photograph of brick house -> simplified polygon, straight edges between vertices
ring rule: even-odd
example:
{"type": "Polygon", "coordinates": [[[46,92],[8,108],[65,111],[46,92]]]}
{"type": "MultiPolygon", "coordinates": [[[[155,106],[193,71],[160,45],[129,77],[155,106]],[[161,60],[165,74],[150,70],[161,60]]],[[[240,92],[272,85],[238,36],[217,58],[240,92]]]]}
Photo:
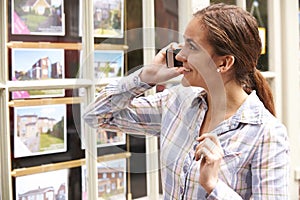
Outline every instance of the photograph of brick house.
{"type": "MultiPolygon", "coordinates": [[[[11,80],[16,81],[44,80],[59,79],[64,79],[65,75],[64,58],[64,49],[43,49],[21,48],[12,48],[12,59],[11,76],[11,80]]],[[[26,91],[28,92],[20,96],[20,91],[13,92],[13,98],[38,98],[45,97],[64,96],[64,89],[55,89],[53,90],[36,90],[26,91]]]]}
{"type": "Polygon", "coordinates": [[[12,80],[20,80],[18,81],[27,80],[35,80],[56,79],[60,79],[64,78],[64,49],[41,49],[19,48],[12,48],[12,80]]]}
{"type": "Polygon", "coordinates": [[[14,132],[14,157],[22,157],[66,151],[66,104],[58,104],[56,105],[31,106],[23,107],[15,107],[14,110],[15,121],[14,132]]]}
{"type": "Polygon", "coordinates": [[[124,179],[123,181],[124,176],[124,172],[122,168],[98,168],[98,194],[100,197],[112,193],[118,194],[118,191],[120,191],[124,190],[124,179]]]}
{"type": "Polygon", "coordinates": [[[68,169],[63,169],[65,170],[60,170],[30,175],[22,176],[16,178],[16,199],[19,200],[68,200],[68,169]]]}
{"type": "Polygon", "coordinates": [[[43,35],[64,35],[64,17],[63,0],[11,0],[12,8],[12,24],[12,34],[43,35]]]}
{"type": "MultiPolygon", "coordinates": [[[[117,160],[109,161],[100,163],[99,162],[97,166],[98,170],[98,200],[126,200],[126,159],[119,159],[117,160]]],[[[87,193],[86,184],[86,180],[85,176],[86,172],[86,167],[82,165],[82,181],[83,179],[82,188],[82,193],[83,197],[82,198],[83,200],[87,200],[86,191],[87,193]]]]}

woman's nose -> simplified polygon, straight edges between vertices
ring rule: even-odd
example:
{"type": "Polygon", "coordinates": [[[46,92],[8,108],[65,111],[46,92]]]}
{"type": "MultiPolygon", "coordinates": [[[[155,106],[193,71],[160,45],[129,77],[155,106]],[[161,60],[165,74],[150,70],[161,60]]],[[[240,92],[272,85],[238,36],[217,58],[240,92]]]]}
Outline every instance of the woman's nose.
{"type": "Polygon", "coordinates": [[[187,60],[186,56],[183,54],[183,50],[181,50],[175,57],[175,59],[181,62],[186,62],[187,60]]]}

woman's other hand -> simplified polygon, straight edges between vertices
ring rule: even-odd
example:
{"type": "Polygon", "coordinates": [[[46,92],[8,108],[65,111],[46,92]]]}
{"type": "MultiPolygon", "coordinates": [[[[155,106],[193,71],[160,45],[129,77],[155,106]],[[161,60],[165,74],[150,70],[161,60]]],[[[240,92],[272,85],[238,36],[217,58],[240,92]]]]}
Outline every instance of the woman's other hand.
{"type": "Polygon", "coordinates": [[[220,167],[220,163],[224,155],[223,150],[217,137],[217,136],[210,133],[206,133],[204,134],[203,134],[199,137],[197,139],[199,143],[196,148],[195,155],[195,159],[196,161],[200,160],[200,179],[199,181],[201,186],[205,189],[208,194],[212,192],[212,191],[215,187],[218,181],[218,175],[220,167]]]}

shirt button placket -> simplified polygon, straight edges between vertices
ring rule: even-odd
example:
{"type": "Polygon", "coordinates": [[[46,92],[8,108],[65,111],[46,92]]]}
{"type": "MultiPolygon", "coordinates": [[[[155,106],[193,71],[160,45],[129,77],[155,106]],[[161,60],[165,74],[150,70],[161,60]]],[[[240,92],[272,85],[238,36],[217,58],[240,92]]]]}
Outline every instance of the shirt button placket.
{"type": "Polygon", "coordinates": [[[185,164],[183,168],[183,171],[186,177],[187,173],[186,175],[188,168],[189,167],[185,164]]]}
{"type": "Polygon", "coordinates": [[[182,197],[183,191],[184,193],[184,189],[181,185],[180,188],[180,193],[182,197]]]}
{"type": "Polygon", "coordinates": [[[184,189],[181,185],[180,187],[180,200],[182,200],[184,196],[184,189]]]}
{"type": "Polygon", "coordinates": [[[185,192],[186,184],[188,176],[188,169],[189,167],[188,163],[185,163],[183,167],[183,170],[185,178],[184,186],[181,185],[180,188],[180,199],[184,199],[183,198],[185,194],[184,194],[185,192]]]}

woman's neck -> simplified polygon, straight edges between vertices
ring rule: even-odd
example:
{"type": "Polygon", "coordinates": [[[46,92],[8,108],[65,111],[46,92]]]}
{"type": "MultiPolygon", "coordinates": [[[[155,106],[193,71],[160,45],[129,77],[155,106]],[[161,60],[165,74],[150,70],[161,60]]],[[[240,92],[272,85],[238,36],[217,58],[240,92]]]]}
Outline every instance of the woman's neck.
{"type": "Polygon", "coordinates": [[[242,86],[238,85],[235,81],[232,81],[225,83],[226,99],[226,113],[227,117],[225,118],[228,118],[235,114],[236,112],[245,101],[247,99],[248,95],[243,89],[242,86]]]}
{"type": "Polygon", "coordinates": [[[219,89],[219,91],[214,91],[214,93],[209,93],[207,98],[208,106],[208,110],[205,117],[205,121],[209,124],[208,128],[209,130],[213,129],[221,122],[233,116],[243,103],[246,99],[248,95],[243,89],[242,86],[238,85],[235,81],[232,80],[224,83],[224,87],[223,89],[219,89]]]}

